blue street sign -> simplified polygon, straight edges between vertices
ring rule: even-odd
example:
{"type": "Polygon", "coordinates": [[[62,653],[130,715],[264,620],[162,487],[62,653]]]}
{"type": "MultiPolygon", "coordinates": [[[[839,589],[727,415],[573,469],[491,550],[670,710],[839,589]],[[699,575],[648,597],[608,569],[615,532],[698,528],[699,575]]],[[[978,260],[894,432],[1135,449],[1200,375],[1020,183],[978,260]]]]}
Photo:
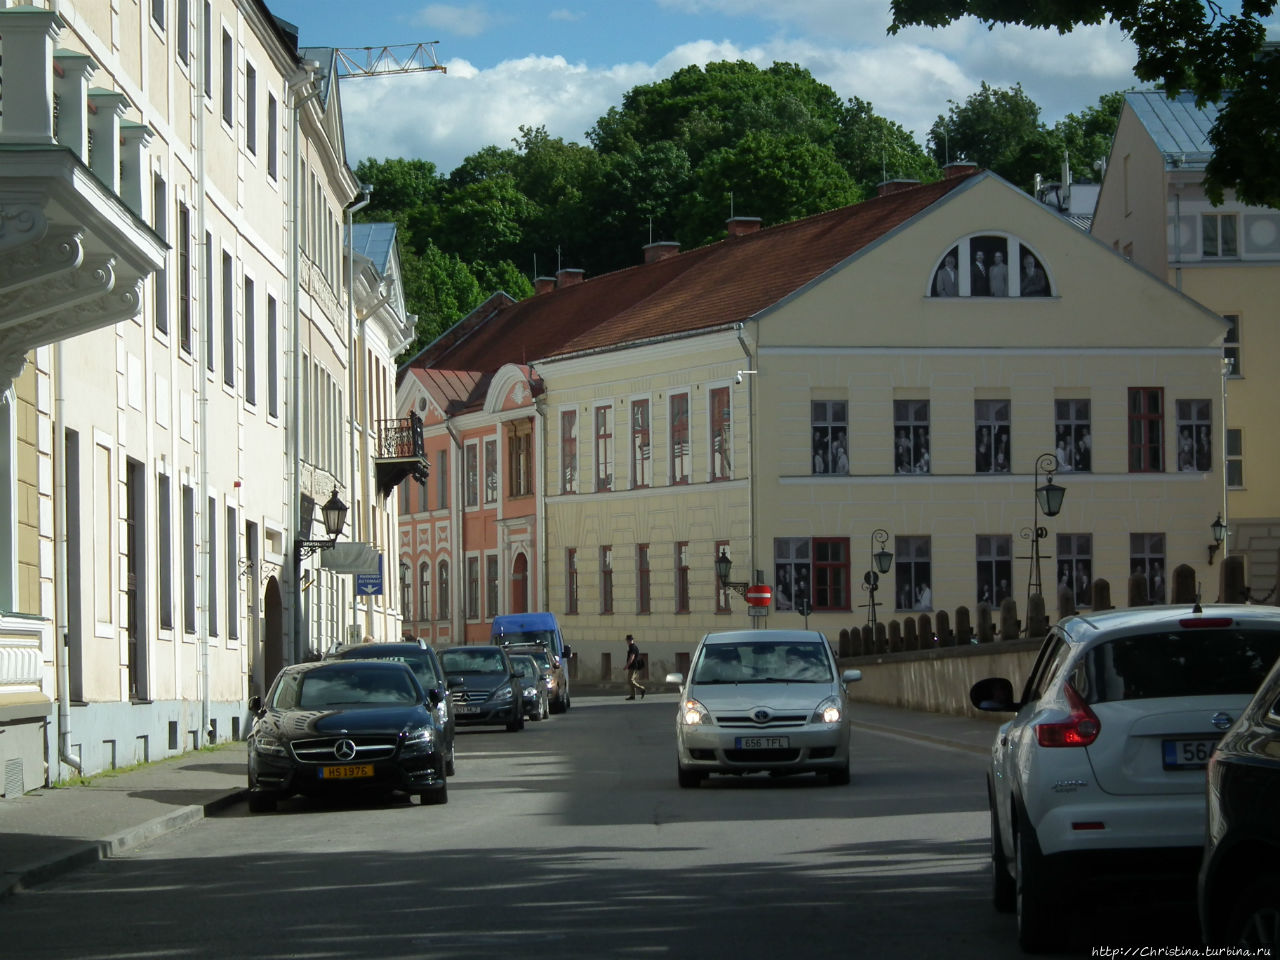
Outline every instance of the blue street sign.
{"type": "Polygon", "coordinates": [[[383,595],[383,557],[379,553],[378,562],[378,572],[374,574],[357,574],[355,581],[355,590],[358,596],[383,595]]]}

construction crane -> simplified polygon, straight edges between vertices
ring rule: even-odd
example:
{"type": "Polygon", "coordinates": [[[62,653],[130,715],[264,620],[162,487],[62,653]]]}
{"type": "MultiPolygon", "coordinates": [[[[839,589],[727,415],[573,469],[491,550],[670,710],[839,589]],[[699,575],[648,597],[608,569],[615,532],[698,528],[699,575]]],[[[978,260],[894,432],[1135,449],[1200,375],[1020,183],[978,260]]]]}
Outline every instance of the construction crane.
{"type": "Polygon", "coordinates": [[[380,47],[336,48],[338,65],[337,74],[338,78],[397,75],[421,72],[447,72],[447,68],[437,61],[435,47],[439,40],[424,43],[390,45],[380,47]]]}

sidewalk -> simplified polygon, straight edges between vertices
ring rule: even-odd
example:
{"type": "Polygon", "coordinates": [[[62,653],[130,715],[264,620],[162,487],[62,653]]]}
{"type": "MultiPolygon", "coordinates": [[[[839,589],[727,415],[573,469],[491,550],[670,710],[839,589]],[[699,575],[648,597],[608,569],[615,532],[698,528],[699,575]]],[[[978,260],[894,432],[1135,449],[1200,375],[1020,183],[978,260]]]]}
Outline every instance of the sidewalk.
{"type": "MultiPolygon", "coordinates": [[[[91,862],[115,855],[242,800],[246,791],[246,758],[244,742],[232,742],[121,772],[93,777],[88,785],[40,789],[19,797],[0,800],[0,899],[91,862]]],[[[909,738],[981,754],[988,754],[998,723],[987,720],[918,712],[852,701],[851,715],[856,737],[859,729],[909,738]]],[[[574,688],[575,701],[623,696],[621,684],[574,688]]],[[[667,696],[675,690],[661,689],[667,696]]]]}

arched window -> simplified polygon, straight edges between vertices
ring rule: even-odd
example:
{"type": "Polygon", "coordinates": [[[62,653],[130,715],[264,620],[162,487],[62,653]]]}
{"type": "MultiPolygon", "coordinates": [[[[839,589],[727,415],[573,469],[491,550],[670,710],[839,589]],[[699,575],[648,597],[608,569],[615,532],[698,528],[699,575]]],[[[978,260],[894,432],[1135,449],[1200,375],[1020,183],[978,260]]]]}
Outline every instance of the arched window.
{"type": "Polygon", "coordinates": [[[419,585],[419,602],[418,619],[422,621],[430,620],[430,565],[426,560],[420,564],[418,581],[419,585]]]}
{"type": "Polygon", "coordinates": [[[410,576],[411,566],[407,560],[401,559],[400,564],[400,572],[401,576],[400,591],[402,614],[404,621],[413,620],[411,584],[410,576]]]}
{"type": "Polygon", "coordinates": [[[930,276],[928,296],[937,298],[960,297],[1003,298],[1014,297],[1053,297],[1050,273],[1037,253],[1028,245],[1011,235],[990,233],[969,235],[956,242],[939,257],[930,276]]]}
{"type": "Polygon", "coordinates": [[[447,620],[450,616],[449,593],[449,562],[441,559],[438,563],[438,571],[436,619],[447,620]]]}
{"type": "Polygon", "coordinates": [[[511,613],[523,613],[528,611],[528,562],[525,554],[521,553],[516,556],[513,564],[511,578],[511,613]]]}

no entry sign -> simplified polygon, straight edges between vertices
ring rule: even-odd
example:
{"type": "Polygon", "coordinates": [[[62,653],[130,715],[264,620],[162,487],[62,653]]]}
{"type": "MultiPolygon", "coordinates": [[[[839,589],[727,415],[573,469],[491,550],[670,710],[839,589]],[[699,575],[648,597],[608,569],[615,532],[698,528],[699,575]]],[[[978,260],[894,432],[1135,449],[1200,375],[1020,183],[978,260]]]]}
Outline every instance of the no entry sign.
{"type": "Polygon", "coordinates": [[[746,593],[746,599],[749,605],[756,607],[767,607],[771,601],[772,590],[770,586],[766,585],[754,585],[748,587],[746,593]]]}

